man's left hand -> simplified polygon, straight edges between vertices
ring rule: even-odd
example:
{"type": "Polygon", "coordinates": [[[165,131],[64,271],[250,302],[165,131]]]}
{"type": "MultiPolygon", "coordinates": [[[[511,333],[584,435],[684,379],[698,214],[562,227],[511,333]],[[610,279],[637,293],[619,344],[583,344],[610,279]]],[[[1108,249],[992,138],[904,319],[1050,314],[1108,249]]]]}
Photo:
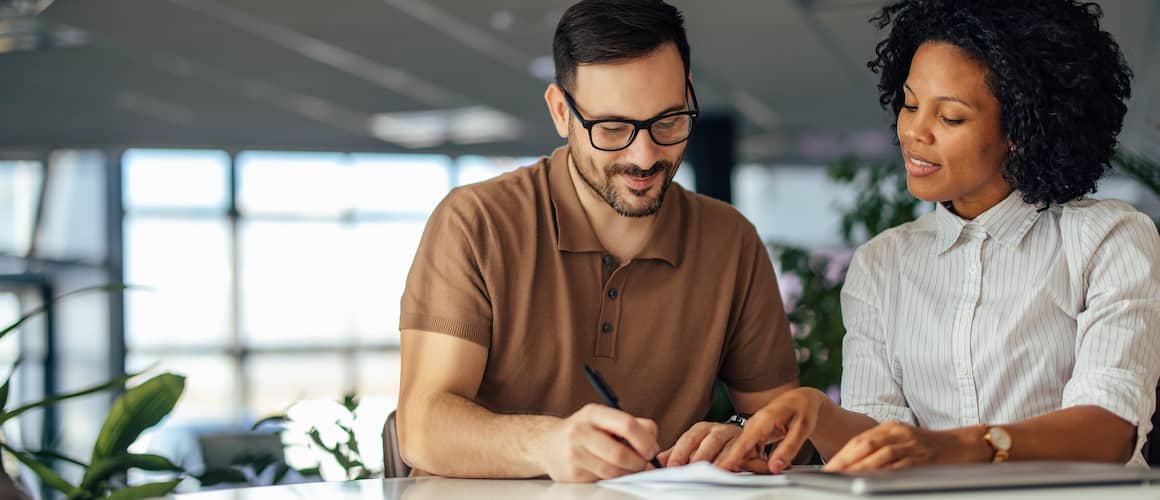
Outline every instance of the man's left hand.
{"type": "Polygon", "coordinates": [[[683,434],[673,447],[660,453],[657,459],[667,467],[681,466],[700,461],[714,461],[728,443],[740,435],[742,431],[741,427],[735,425],[706,422],[699,422],[683,434]]]}

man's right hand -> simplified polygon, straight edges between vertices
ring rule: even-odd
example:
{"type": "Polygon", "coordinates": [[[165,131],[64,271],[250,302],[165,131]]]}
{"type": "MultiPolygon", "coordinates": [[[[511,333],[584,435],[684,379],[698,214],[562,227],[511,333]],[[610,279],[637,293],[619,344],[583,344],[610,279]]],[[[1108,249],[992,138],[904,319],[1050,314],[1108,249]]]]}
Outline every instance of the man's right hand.
{"type": "Polygon", "coordinates": [[[598,404],[589,404],[567,418],[561,420],[549,428],[534,445],[539,447],[539,458],[552,480],[567,482],[589,482],[617,477],[645,470],[649,467],[648,460],[656,456],[659,450],[656,423],[648,419],[634,417],[622,411],[598,404]]]}
{"type": "Polygon", "coordinates": [[[748,420],[741,435],[731,441],[715,462],[716,465],[727,470],[746,470],[755,471],[759,468],[778,474],[788,467],[799,450],[814,431],[825,395],[816,389],[805,387],[786,392],[769,403],[748,420]],[[780,441],[768,458],[763,456],[765,445],[780,441]]]}

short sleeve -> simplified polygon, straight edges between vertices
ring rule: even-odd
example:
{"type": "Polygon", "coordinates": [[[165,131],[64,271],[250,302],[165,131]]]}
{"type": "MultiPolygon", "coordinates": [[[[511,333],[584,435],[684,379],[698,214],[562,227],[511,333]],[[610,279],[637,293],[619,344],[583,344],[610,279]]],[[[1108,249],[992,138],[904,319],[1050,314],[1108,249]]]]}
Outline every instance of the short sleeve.
{"type": "Polygon", "coordinates": [[[461,188],[452,191],[434,211],[428,221],[407,279],[400,310],[400,329],[428,331],[455,336],[490,348],[492,308],[480,257],[486,233],[479,223],[482,208],[473,194],[461,188]]]}
{"type": "Polygon", "coordinates": [[[756,392],[769,389],[797,380],[798,372],[793,342],[776,278],[767,249],[752,226],[747,225],[743,245],[745,249],[742,273],[749,279],[737,280],[741,284],[736,303],[738,320],[733,331],[727,337],[724,363],[720,376],[729,388],[745,392],[756,392]]]}

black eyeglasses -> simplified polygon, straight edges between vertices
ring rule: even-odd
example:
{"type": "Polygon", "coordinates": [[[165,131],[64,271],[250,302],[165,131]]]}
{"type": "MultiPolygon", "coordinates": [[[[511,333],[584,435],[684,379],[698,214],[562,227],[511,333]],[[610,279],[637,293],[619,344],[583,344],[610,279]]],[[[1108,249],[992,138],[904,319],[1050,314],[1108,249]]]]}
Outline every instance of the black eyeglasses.
{"type": "Polygon", "coordinates": [[[604,151],[617,151],[627,148],[635,139],[640,130],[647,130],[652,140],[657,144],[663,146],[671,146],[686,141],[692,133],[693,123],[699,114],[699,106],[691,82],[685,81],[691,98],[691,110],[667,113],[644,121],[617,119],[586,120],[579,112],[572,97],[567,90],[563,91],[567,105],[572,113],[589,133],[590,142],[594,148],[604,151]]]}

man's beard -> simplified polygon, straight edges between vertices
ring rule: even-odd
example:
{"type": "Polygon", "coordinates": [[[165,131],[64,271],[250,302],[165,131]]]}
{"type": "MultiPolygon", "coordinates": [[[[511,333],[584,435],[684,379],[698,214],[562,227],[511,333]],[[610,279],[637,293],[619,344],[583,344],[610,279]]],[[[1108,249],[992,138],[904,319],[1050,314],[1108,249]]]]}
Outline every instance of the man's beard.
{"type": "MultiPolygon", "coordinates": [[[[673,163],[667,160],[661,160],[654,163],[651,169],[645,170],[636,165],[630,164],[614,164],[603,168],[603,179],[592,179],[585,172],[585,164],[599,171],[598,167],[587,158],[576,156],[573,152],[573,160],[576,164],[577,171],[586,184],[614,210],[621,216],[634,218],[651,216],[659,211],[672,181],[673,163]],[[644,207],[634,210],[617,189],[613,180],[619,175],[626,175],[639,178],[647,178],[653,175],[662,176],[659,192],[655,198],[650,200],[644,207]]],[[[642,192],[628,187],[629,193],[638,197],[645,197],[651,186],[642,192]]]]}
{"type": "MultiPolygon", "coordinates": [[[[621,216],[630,217],[647,217],[655,214],[663,204],[664,198],[671,183],[669,173],[672,169],[670,161],[662,160],[655,163],[651,169],[646,171],[635,165],[615,164],[605,168],[601,186],[597,184],[585,174],[583,168],[577,168],[580,175],[587,185],[621,216]],[[655,175],[664,177],[659,192],[656,197],[648,201],[647,205],[634,211],[616,188],[613,179],[618,175],[622,174],[634,177],[645,178],[655,175]]],[[[650,188],[642,191],[628,188],[628,192],[638,197],[645,197],[650,188]]]]}

